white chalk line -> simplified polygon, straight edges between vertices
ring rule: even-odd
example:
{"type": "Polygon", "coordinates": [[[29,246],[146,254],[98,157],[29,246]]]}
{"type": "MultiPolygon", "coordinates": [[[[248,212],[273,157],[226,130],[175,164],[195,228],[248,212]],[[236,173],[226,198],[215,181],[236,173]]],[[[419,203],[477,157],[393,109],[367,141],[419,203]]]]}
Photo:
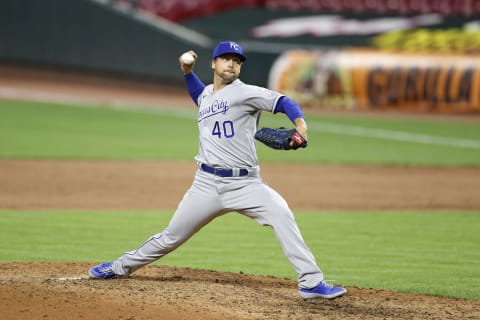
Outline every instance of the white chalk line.
{"type": "Polygon", "coordinates": [[[480,140],[476,140],[444,137],[430,135],[382,129],[372,128],[357,126],[343,125],[331,123],[327,123],[309,122],[309,130],[319,131],[336,134],[379,139],[409,142],[431,145],[436,145],[460,148],[476,149],[480,149],[480,140]]]}
{"type": "Polygon", "coordinates": [[[49,278],[49,280],[60,281],[70,281],[81,280],[85,280],[92,279],[89,276],[85,275],[81,275],[77,276],[63,277],[53,278],[49,278]]]}
{"type": "MultiPolygon", "coordinates": [[[[480,149],[480,140],[453,138],[391,130],[364,127],[329,123],[309,122],[309,130],[317,131],[336,134],[396,141],[408,142],[431,145],[436,145],[459,148],[474,149],[480,149]]],[[[91,107],[106,106],[115,109],[129,112],[165,114],[182,118],[194,118],[194,114],[186,110],[180,110],[141,108],[128,105],[119,101],[97,101],[79,98],[67,94],[35,91],[4,86],[0,88],[0,98],[25,99],[41,102],[49,102],[67,104],[77,106],[84,106],[91,107]]]]}

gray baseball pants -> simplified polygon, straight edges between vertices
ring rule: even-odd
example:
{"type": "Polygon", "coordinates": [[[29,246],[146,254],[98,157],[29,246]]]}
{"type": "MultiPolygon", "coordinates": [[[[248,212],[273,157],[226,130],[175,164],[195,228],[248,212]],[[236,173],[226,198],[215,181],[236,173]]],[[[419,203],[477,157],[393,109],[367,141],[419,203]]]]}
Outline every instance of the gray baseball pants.
{"type": "Polygon", "coordinates": [[[323,274],[317,265],[313,255],[305,243],[293,215],[286,202],[278,193],[263,182],[257,171],[252,175],[241,177],[233,177],[223,178],[198,170],[192,185],[183,198],[168,225],[162,232],[152,236],[141,246],[137,250],[126,252],[113,263],[113,271],[119,275],[127,275],[176,249],[204,226],[215,218],[228,212],[235,211],[254,219],[258,224],[272,227],[284,253],[292,265],[298,276],[298,283],[300,288],[313,288],[323,279],[323,274]]]}

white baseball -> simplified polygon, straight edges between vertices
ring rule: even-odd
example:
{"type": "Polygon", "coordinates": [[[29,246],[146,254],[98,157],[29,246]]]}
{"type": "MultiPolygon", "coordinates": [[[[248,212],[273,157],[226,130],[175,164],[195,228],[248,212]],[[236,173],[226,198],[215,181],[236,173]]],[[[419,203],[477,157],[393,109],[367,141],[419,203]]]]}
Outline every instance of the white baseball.
{"type": "Polygon", "coordinates": [[[187,52],[183,54],[182,54],[181,58],[182,62],[188,65],[192,64],[195,60],[194,56],[191,53],[187,52]]]}

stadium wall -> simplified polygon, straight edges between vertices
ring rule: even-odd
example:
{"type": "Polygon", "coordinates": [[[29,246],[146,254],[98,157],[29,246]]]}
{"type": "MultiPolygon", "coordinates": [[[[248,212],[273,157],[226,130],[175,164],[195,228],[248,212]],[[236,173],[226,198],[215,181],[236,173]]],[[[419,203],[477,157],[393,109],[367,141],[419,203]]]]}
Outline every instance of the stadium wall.
{"type": "MultiPolygon", "coordinates": [[[[87,0],[66,1],[62,0],[3,0],[0,4],[0,60],[4,63],[20,63],[95,71],[149,77],[175,81],[183,80],[176,59],[180,53],[193,48],[203,55],[210,54],[211,49],[204,48],[147,24],[138,22],[127,14],[116,11],[111,7],[87,0]]],[[[207,65],[197,67],[197,73],[202,77],[211,76],[207,65]]]]}
{"type": "MultiPolygon", "coordinates": [[[[73,1],[55,0],[2,0],[0,4],[0,63],[31,64],[71,70],[106,73],[149,78],[176,83],[183,82],[183,77],[178,67],[177,58],[182,52],[192,49],[199,53],[200,59],[195,69],[201,80],[208,81],[212,78],[209,64],[211,53],[216,41],[186,28],[165,20],[161,27],[156,26],[160,20],[141,21],[134,16],[139,13],[126,8],[121,12],[107,1],[91,0],[77,0],[73,1]],[[188,36],[179,36],[180,32],[193,33],[188,36]]],[[[267,85],[270,66],[278,55],[269,53],[252,53],[242,72],[242,80],[259,85],[267,85]]]]}

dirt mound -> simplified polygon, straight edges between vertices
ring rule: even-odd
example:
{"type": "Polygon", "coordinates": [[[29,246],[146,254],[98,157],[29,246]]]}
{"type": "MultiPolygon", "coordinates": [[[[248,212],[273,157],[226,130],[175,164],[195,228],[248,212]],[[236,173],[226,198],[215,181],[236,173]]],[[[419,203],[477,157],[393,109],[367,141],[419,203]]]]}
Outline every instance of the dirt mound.
{"type": "Polygon", "coordinates": [[[171,320],[190,319],[331,319],[480,319],[480,303],[462,300],[404,294],[348,287],[349,292],[346,296],[333,300],[304,301],[298,297],[295,281],[275,278],[160,266],[147,266],[128,278],[105,280],[88,279],[87,270],[91,265],[74,263],[9,263],[0,265],[0,281],[2,288],[0,294],[2,319],[167,319],[171,320]]]}

